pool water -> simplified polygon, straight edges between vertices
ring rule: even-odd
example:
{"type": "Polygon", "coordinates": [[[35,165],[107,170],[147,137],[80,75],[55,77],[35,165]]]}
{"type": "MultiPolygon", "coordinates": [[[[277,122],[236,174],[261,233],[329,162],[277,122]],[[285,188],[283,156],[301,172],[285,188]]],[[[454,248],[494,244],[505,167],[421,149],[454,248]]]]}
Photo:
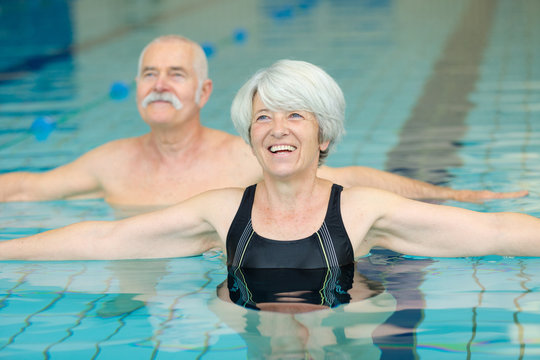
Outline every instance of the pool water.
{"type": "MultiPolygon", "coordinates": [[[[205,45],[215,91],[202,113],[203,124],[233,133],[228,107],[236,91],[255,70],[285,57],[313,62],[328,71],[342,87],[347,101],[347,134],[328,160],[330,166],[365,165],[452,187],[504,191],[529,189],[529,197],[470,204],[447,201],[452,205],[483,211],[518,211],[540,217],[539,195],[540,149],[540,46],[539,1],[443,0],[432,1],[362,0],[324,0],[138,1],[54,0],[0,3],[0,171],[43,171],[71,161],[90,149],[116,138],[140,135],[148,130],[137,114],[132,87],[139,53],[145,44],[158,35],[178,32],[205,45]],[[44,123],[45,130],[37,131],[35,123],[44,123]],[[56,123],[47,129],[45,118],[56,123]]],[[[305,313],[283,314],[247,309],[222,300],[216,291],[228,277],[221,253],[181,259],[114,261],[46,262],[0,262],[0,358],[13,359],[240,359],[244,358],[383,359],[540,359],[540,259],[490,256],[479,258],[417,258],[377,249],[357,263],[355,285],[364,290],[369,287],[378,290],[331,309],[305,313]]],[[[99,200],[0,204],[0,241],[27,235],[84,220],[110,220],[127,215],[99,200]]]]}

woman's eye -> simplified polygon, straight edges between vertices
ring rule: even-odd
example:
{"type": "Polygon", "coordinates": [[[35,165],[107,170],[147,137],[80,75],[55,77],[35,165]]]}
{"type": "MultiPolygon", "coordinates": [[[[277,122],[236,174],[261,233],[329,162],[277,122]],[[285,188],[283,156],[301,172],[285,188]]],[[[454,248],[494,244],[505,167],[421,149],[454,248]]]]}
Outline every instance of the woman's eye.
{"type": "Polygon", "coordinates": [[[298,113],[292,113],[289,116],[290,118],[299,119],[304,117],[300,114],[298,113]]]}
{"type": "Polygon", "coordinates": [[[256,121],[268,121],[270,118],[266,115],[260,115],[256,117],[256,121]]]}

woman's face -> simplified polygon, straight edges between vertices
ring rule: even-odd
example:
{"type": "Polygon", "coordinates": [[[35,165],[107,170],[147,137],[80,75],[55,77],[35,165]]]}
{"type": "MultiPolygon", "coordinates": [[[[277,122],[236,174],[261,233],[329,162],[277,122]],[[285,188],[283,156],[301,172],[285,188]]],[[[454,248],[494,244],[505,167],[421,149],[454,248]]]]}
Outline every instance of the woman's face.
{"type": "Polygon", "coordinates": [[[314,114],[305,110],[283,111],[273,111],[267,108],[256,93],[253,100],[253,114],[250,133],[252,149],[264,171],[282,177],[291,176],[304,169],[317,169],[320,150],[325,150],[328,146],[328,141],[319,145],[319,129],[318,122],[314,114]]]}

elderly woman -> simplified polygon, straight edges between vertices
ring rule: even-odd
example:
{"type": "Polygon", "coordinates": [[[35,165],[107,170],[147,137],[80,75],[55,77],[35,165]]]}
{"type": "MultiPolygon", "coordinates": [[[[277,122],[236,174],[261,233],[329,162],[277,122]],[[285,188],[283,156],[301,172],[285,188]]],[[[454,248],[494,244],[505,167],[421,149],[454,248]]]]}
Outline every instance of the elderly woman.
{"type": "Polygon", "coordinates": [[[232,105],[232,118],[239,132],[250,145],[263,169],[264,177],[261,182],[246,189],[233,188],[209,191],[167,209],[122,220],[109,222],[84,222],[28,237],[0,242],[0,257],[4,259],[113,259],[174,257],[196,255],[217,247],[226,248],[228,265],[249,268],[300,268],[305,269],[328,268],[352,263],[356,257],[367,254],[373,246],[381,246],[406,254],[430,256],[476,256],[488,254],[540,256],[540,220],[527,215],[511,213],[479,213],[463,209],[414,201],[386,192],[369,188],[343,188],[315,176],[317,168],[343,131],[344,103],[343,94],[334,80],[318,67],[304,62],[283,60],[255,74],[239,91],[232,105]]]}

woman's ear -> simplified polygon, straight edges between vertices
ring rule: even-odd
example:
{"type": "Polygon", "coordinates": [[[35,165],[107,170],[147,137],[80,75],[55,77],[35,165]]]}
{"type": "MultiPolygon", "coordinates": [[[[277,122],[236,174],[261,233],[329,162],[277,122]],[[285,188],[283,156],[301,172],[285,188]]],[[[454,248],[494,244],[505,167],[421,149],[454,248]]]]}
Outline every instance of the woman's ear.
{"type": "Polygon", "coordinates": [[[323,142],[319,144],[320,151],[326,151],[328,149],[330,142],[329,140],[323,142]]]}

